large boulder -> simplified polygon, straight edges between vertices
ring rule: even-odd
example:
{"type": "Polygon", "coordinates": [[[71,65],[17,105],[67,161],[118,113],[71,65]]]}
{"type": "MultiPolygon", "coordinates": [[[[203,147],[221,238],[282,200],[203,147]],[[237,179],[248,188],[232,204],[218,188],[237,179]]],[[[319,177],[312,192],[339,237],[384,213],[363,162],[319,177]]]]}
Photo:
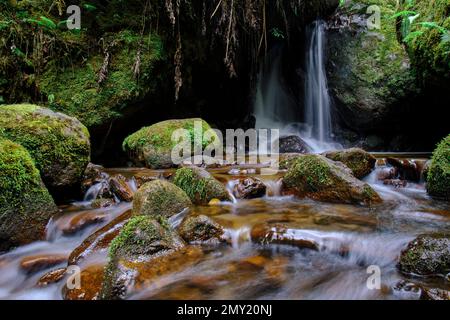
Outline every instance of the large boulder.
{"type": "Polygon", "coordinates": [[[408,274],[425,275],[438,275],[445,276],[450,270],[450,238],[448,234],[446,235],[437,234],[435,235],[422,235],[411,241],[401,253],[398,265],[400,271],[408,274]]]}
{"type": "Polygon", "coordinates": [[[184,190],[194,204],[206,205],[213,199],[218,199],[222,201],[232,200],[225,186],[217,180],[208,172],[202,168],[194,167],[185,167],[177,170],[173,180],[174,184],[184,190]]]}
{"type": "Polygon", "coordinates": [[[328,50],[328,61],[329,87],[336,103],[336,108],[341,119],[349,127],[360,132],[367,132],[378,129],[386,130],[386,124],[391,123],[399,119],[398,115],[405,111],[417,88],[413,71],[406,50],[397,40],[396,21],[390,18],[396,13],[395,2],[383,1],[360,0],[356,1],[347,1],[337,11],[329,29],[327,42],[328,50]],[[380,29],[369,30],[367,22],[371,14],[367,14],[368,7],[377,3],[381,11],[381,18],[380,29]]]}
{"type": "Polygon", "coordinates": [[[90,159],[90,148],[89,133],[85,126],[75,118],[59,113],[54,112],[49,109],[29,104],[0,106],[0,136],[11,140],[22,145],[28,150],[41,174],[44,183],[51,189],[62,187],[70,187],[80,182],[85,169],[90,159]]]}
{"type": "Polygon", "coordinates": [[[357,148],[353,148],[344,150],[326,152],[322,155],[334,161],[338,161],[343,163],[352,170],[353,174],[356,178],[360,179],[371,173],[375,166],[376,158],[369,153],[361,149],[357,148]]]}
{"type": "Polygon", "coordinates": [[[186,129],[192,142],[192,152],[199,147],[204,148],[214,141],[218,141],[218,137],[214,133],[214,138],[208,139],[204,139],[203,133],[212,128],[203,120],[198,118],[186,119],[166,120],[141,129],[126,138],[123,143],[123,148],[128,154],[132,161],[137,164],[146,166],[153,169],[171,168],[177,165],[172,162],[172,151],[179,141],[172,141],[172,135],[177,129],[186,129]],[[201,146],[197,146],[200,140],[194,138],[198,133],[201,138],[201,146]],[[195,133],[196,125],[198,122],[200,130],[195,133]]]}
{"type": "Polygon", "coordinates": [[[33,160],[27,150],[21,146],[9,140],[0,139],[0,247],[0,251],[6,250],[14,246],[25,244],[37,240],[44,238],[46,224],[52,215],[57,212],[57,208],[51,196],[42,181],[39,172],[35,166],[33,160]]]}
{"type": "Polygon", "coordinates": [[[105,270],[103,286],[101,296],[104,299],[115,299],[126,298],[138,272],[139,262],[146,262],[151,263],[153,258],[169,254],[183,247],[185,242],[173,231],[169,227],[166,220],[160,218],[159,222],[148,216],[139,216],[131,218],[120,233],[112,242],[109,249],[109,261],[105,270]]]}
{"type": "Polygon", "coordinates": [[[183,190],[177,186],[165,180],[155,180],[143,184],[134,195],[133,208],[133,215],[147,215],[155,218],[161,216],[168,218],[180,212],[192,204],[189,198],[183,190]]]}
{"type": "Polygon", "coordinates": [[[427,190],[430,195],[434,197],[443,199],[450,200],[450,135],[442,140],[434,151],[432,158],[431,163],[427,172],[427,190]]]}
{"type": "Polygon", "coordinates": [[[288,136],[283,136],[279,138],[279,152],[282,153],[307,153],[311,151],[309,147],[305,141],[298,136],[294,135],[290,135],[288,136]]]}
{"type": "Polygon", "coordinates": [[[296,159],[287,172],[283,179],[283,192],[286,194],[294,194],[300,197],[307,197],[321,201],[341,203],[374,204],[382,201],[379,195],[367,184],[355,178],[352,174],[351,170],[341,163],[333,161],[321,155],[305,155],[296,159]]]}

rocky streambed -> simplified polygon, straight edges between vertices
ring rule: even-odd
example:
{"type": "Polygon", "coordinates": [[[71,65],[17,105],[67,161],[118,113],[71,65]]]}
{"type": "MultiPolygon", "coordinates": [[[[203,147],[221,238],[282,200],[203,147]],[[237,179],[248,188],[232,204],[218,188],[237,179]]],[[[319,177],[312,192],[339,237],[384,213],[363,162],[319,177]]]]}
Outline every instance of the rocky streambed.
{"type": "Polygon", "coordinates": [[[285,169],[273,175],[261,175],[259,166],[221,166],[207,170],[219,185],[213,187],[224,197],[208,199],[209,193],[177,195],[167,188],[185,183],[194,184],[202,179],[189,180],[174,169],[156,170],[141,168],[122,168],[108,169],[90,165],[84,176],[85,199],[60,206],[62,212],[51,219],[46,228],[46,238],[17,248],[0,256],[0,298],[9,299],[262,299],[448,299],[450,287],[448,276],[449,239],[439,235],[450,233],[450,209],[448,202],[433,200],[427,195],[421,175],[426,159],[411,159],[397,154],[376,159],[376,168],[362,179],[382,200],[368,205],[357,203],[328,203],[286,194],[280,179],[290,173],[285,169]],[[150,214],[158,204],[165,220],[150,219],[148,215],[136,215],[136,210],[150,214]],[[368,285],[375,269],[380,271],[378,289],[368,285]],[[179,211],[180,201],[197,203],[179,211]],[[151,190],[151,196],[146,198],[142,191],[142,185],[151,190]],[[170,193],[170,198],[159,197],[170,193]]]}

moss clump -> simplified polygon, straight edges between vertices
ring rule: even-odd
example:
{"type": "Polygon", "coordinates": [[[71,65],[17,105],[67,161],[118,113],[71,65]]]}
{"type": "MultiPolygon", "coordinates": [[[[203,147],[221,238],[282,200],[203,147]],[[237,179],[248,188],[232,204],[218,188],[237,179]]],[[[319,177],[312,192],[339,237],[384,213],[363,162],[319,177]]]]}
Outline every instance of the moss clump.
{"type": "Polygon", "coordinates": [[[147,215],[155,218],[160,216],[168,218],[180,212],[192,204],[189,198],[184,191],[175,185],[165,180],[153,180],[155,181],[148,182],[141,186],[134,196],[133,207],[133,215],[147,215]]]}
{"type": "Polygon", "coordinates": [[[186,192],[193,203],[197,204],[206,205],[213,199],[218,199],[224,201],[230,200],[230,196],[225,186],[218,181],[205,170],[197,167],[185,167],[177,170],[175,174],[173,182],[176,185],[186,192]]]}
{"type": "Polygon", "coordinates": [[[436,275],[445,276],[450,270],[450,240],[448,235],[438,234],[432,235],[421,235],[408,244],[407,248],[401,252],[398,266],[401,271],[408,274],[425,275],[436,275]]]}
{"type": "Polygon", "coordinates": [[[184,119],[166,120],[141,129],[126,138],[123,143],[123,150],[127,152],[132,160],[139,164],[144,164],[149,167],[156,169],[174,167],[171,157],[172,150],[178,143],[178,141],[173,141],[172,136],[173,132],[180,129],[185,129],[189,135],[189,138],[192,143],[191,147],[192,153],[196,147],[200,147],[196,143],[195,136],[201,137],[201,148],[205,148],[209,144],[219,139],[216,135],[210,140],[204,139],[204,133],[212,128],[203,119],[195,118],[191,119],[184,119]],[[200,125],[198,130],[195,125],[198,121],[200,125]],[[198,134],[195,130],[199,131],[198,134]]]}
{"type": "Polygon", "coordinates": [[[428,171],[427,176],[427,190],[430,195],[434,197],[450,200],[450,135],[449,135],[441,141],[437,146],[433,153],[431,164],[428,171]]]}
{"type": "Polygon", "coordinates": [[[35,105],[24,104],[20,105],[0,105],[0,136],[9,139],[22,145],[29,151],[47,186],[52,187],[64,187],[76,184],[80,179],[90,159],[90,150],[89,131],[76,119],[35,105]]]}
{"type": "Polygon", "coordinates": [[[35,166],[33,161],[30,155],[25,148],[11,141],[0,138],[0,251],[8,249],[13,246],[30,242],[41,238],[44,234],[46,224],[51,216],[57,209],[51,196],[43,184],[38,170],[35,166]]]}
{"type": "Polygon", "coordinates": [[[89,127],[105,124],[120,116],[122,110],[132,102],[138,100],[155,88],[156,84],[152,72],[155,64],[163,58],[161,39],[157,36],[153,35],[143,37],[126,29],[116,34],[104,34],[105,43],[114,44],[110,50],[110,61],[105,81],[99,85],[98,80],[98,73],[102,66],[105,58],[103,53],[92,54],[86,61],[81,64],[65,68],[60,67],[55,60],[48,65],[46,70],[37,80],[41,93],[50,98],[48,105],[51,109],[75,116],[84,124],[89,127]],[[140,79],[136,79],[132,69],[139,51],[140,58],[140,79]]]}
{"type": "Polygon", "coordinates": [[[347,167],[337,162],[334,162],[320,155],[305,155],[294,160],[292,164],[283,179],[283,187],[286,193],[292,193],[302,197],[309,197],[316,200],[331,202],[348,203],[360,203],[369,204],[381,202],[379,195],[368,185],[355,178],[347,167]]]}
{"type": "Polygon", "coordinates": [[[373,169],[375,165],[376,161],[375,157],[369,153],[361,149],[357,148],[345,149],[347,150],[326,152],[324,156],[334,161],[338,161],[343,163],[352,170],[354,176],[359,179],[364,177],[370,173],[373,169]]]}

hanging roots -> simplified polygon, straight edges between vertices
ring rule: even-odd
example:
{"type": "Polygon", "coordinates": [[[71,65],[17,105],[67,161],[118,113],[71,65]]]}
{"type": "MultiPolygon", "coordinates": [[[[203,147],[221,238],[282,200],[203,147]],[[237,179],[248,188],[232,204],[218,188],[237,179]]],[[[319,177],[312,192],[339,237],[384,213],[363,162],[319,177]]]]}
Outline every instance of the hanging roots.
{"type": "Polygon", "coordinates": [[[174,78],[175,86],[175,101],[177,101],[179,96],[179,92],[183,82],[182,77],[181,66],[182,68],[182,54],[181,37],[180,32],[178,32],[177,41],[177,46],[174,58],[175,72],[174,78]]]}

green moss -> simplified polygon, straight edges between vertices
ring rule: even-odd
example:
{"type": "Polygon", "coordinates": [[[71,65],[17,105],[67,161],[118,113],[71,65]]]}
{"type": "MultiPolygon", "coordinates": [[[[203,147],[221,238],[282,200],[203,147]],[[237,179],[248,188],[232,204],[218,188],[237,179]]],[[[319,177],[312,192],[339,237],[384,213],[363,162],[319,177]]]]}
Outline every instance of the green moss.
{"type": "Polygon", "coordinates": [[[207,172],[205,170],[195,167],[185,167],[177,170],[173,180],[174,184],[184,190],[193,203],[202,204],[206,204],[214,198],[221,200],[229,200],[230,198],[226,188],[218,181],[207,172]]]}
{"type": "Polygon", "coordinates": [[[75,180],[80,178],[90,158],[90,152],[89,133],[85,127],[75,119],[61,114],[57,114],[47,109],[35,105],[25,104],[19,105],[0,105],[0,136],[21,144],[29,151],[34,160],[37,167],[42,174],[45,182],[50,184],[60,185],[73,184],[75,180]],[[61,173],[65,169],[69,170],[66,176],[61,173]],[[61,181],[67,179],[67,181],[61,181]]]}
{"type": "Polygon", "coordinates": [[[27,150],[21,146],[11,141],[0,138],[0,251],[7,249],[14,245],[27,243],[31,241],[40,239],[43,233],[45,226],[51,214],[55,213],[57,209],[51,196],[43,184],[39,172],[27,150]]]}
{"type": "Polygon", "coordinates": [[[136,215],[146,215],[154,217],[152,218],[165,217],[170,217],[180,212],[191,205],[191,201],[184,191],[175,185],[165,180],[157,180],[148,182],[141,186],[134,196],[133,207],[133,213],[136,215]]]}
{"type": "Polygon", "coordinates": [[[104,35],[105,42],[109,44],[114,43],[110,51],[111,56],[106,79],[100,86],[98,82],[98,73],[104,63],[104,53],[94,53],[89,56],[85,62],[68,67],[61,67],[57,60],[53,61],[47,66],[46,70],[37,80],[40,90],[46,97],[50,97],[48,105],[54,110],[75,116],[88,127],[104,124],[120,116],[122,111],[128,104],[141,98],[150,91],[155,89],[156,84],[153,69],[156,63],[162,59],[163,55],[161,39],[156,35],[142,36],[127,30],[116,33],[104,35]],[[138,50],[140,50],[140,79],[135,79],[133,72],[133,66],[137,56],[138,50]]]}
{"type": "Polygon", "coordinates": [[[302,187],[307,186],[307,192],[314,192],[331,186],[333,182],[330,176],[330,168],[328,163],[322,159],[314,155],[305,155],[305,156],[297,158],[284,178],[284,182],[295,187],[302,187]]]}
{"type": "Polygon", "coordinates": [[[431,164],[428,171],[427,180],[427,190],[429,194],[435,197],[450,200],[450,134],[439,143],[433,153],[431,164]]]}

